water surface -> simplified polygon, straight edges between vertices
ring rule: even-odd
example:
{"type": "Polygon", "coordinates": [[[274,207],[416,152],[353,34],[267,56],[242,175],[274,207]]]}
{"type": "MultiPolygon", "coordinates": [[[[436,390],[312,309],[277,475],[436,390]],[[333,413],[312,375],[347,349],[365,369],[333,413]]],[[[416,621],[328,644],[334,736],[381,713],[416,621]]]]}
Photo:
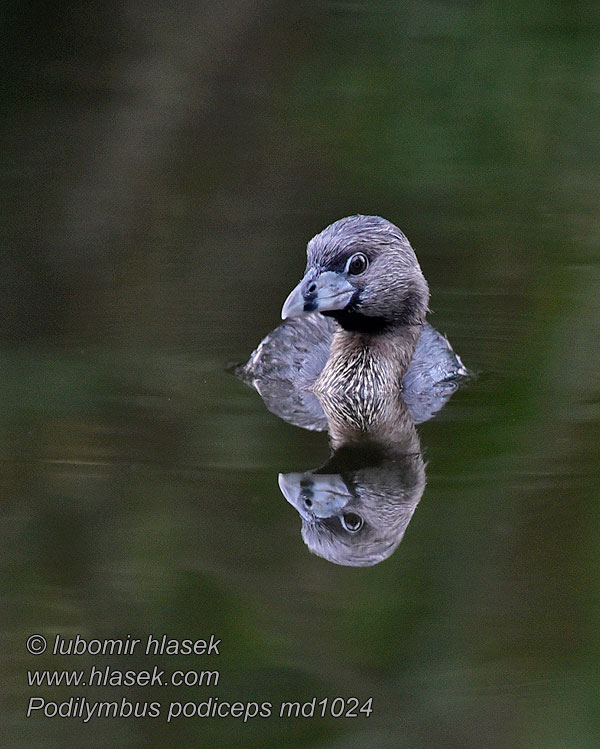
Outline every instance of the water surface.
{"type": "MultiPolygon", "coordinates": [[[[4,721],[9,746],[490,747],[597,747],[600,740],[598,700],[599,497],[599,138],[600,15],[589,4],[537,3],[240,2],[222,8],[192,3],[157,9],[153,3],[64,5],[50,10],[28,2],[6,12],[1,56],[7,75],[3,112],[3,202],[0,450],[2,490],[4,721]],[[417,427],[427,466],[427,487],[398,551],[371,570],[337,567],[309,554],[301,539],[299,518],[278,490],[277,473],[308,471],[328,459],[327,438],[286,425],[267,412],[259,397],[224,371],[229,363],[242,360],[277,322],[282,301],[303,273],[305,242],[331,221],[355,212],[380,214],[400,225],[412,242],[431,288],[431,322],[444,333],[478,379],[458,392],[435,419],[417,427]],[[99,659],[27,655],[25,639],[35,633],[100,638],[169,633],[172,638],[222,637],[219,689],[188,687],[184,698],[267,701],[373,697],[369,718],[131,720],[26,719],[28,668],[86,668],[99,659]]],[[[122,658],[110,660],[115,668],[190,667],[184,656],[122,658]]],[[[183,700],[181,687],[121,689],[131,700],[183,700]]],[[[74,691],[66,687],[42,692],[49,698],[66,700],[74,691]]],[[[115,690],[97,688],[93,699],[114,698],[115,690]]]]}

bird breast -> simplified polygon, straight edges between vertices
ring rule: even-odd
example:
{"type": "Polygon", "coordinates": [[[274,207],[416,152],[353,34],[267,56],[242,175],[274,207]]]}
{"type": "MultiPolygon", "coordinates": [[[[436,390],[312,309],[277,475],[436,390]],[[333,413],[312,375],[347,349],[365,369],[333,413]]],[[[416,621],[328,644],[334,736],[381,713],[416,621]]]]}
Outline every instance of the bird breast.
{"type": "Polygon", "coordinates": [[[371,431],[383,422],[391,418],[399,395],[400,381],[396,375],[384,361],[380,361],[367,346],[358,346],[349,351],[344,351],[339,354],[331,356],[313,387],[313,391],[321,403],[330,425],[346,426],[365,432],[371,431]]]}

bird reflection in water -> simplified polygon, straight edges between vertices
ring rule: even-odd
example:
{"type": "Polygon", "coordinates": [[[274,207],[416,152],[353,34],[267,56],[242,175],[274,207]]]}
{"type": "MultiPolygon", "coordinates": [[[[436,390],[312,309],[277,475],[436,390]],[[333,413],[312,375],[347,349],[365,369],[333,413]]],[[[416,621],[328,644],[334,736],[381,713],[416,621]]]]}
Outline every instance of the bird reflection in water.
{"type": "Polygon", "coordinates": [[[236,368],[236,374],[259,392],[268,409],[288,422],[304,428],[329,431],[333,454],[322,469],[279,476],[281,491],[302,516],[302,535],[310,550],[340,565],[371,566],[388,557],[399,544],[425,487],[425,470],[415,425],[434,416],[469,373],[444,337],[426,322],[429,297],[428,286],[409,241],[398,227],[377,216],[350,216],[329,226],[308,243],[305,276],[286,299],[281,313],[285,322],[262,341],[245,365],[236,368]]]}
{"type": "Polygon", "coordinates": [[[388,442],[373,441],[366,435],[352,434],[344,445],[340,440],[329,460],[320,468],[302,473],[279,474],[279,486],[286,499],[295,507],[302,519],[302,537],[310,551],[334,563],[350,566],[369,566],[377,564],[391,555],[399,544],[424,491],[426,480],[425,467],[416,428],[406,406],[398,402],[398,412],[395,427],[388,442]]]}

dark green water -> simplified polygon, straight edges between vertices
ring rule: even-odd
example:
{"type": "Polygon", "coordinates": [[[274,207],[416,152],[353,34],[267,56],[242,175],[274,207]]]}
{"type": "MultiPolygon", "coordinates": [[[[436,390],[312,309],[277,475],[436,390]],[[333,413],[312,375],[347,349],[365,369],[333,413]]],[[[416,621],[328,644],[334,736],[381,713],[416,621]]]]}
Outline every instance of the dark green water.
{"type": "Polygon", "coordinates": [[[2,11],[3,104],[0,435],[1,485],[3,745],[14,747],[500,747],[597,747],[600,742],[599,388],[600,280],[600,12],[589,2],[321,2],[145,3],[15,3],[2,11]],[[331,221],[355,212],[380,214],[400,225],[412,242],[431,288],[431,319],[479,378],[456,394],[440,415],[418,429],[427,465],[427,487],[403,542],[391,559],[371,569],[338,568],[308,553],[300,537],[300,519],[278,491],[277,473],[309,470],[328,458],[327,438],[288,426],[267,412],[257,395],[223,371],[228,363],[244,359],[278,320],[282,301],[303,273],[305,241],[331,221]],[[167,634],[171,638],[221,637],[219,656],[29,656],[24,643],[33,634],[104,639],[167,634]],[[170,701],[201,702],[213,694],[228,702],[373,698],[370,717],[164,719],[170,701]],[[93,663],[118,669],[219,669],[218,687],[29,687],[29,669],[89,669],[93,663]],[[74,695],[96,700],[159,701],[164,711],[156,718],[25,718],[33,694],[61,704],[74,695]]]}

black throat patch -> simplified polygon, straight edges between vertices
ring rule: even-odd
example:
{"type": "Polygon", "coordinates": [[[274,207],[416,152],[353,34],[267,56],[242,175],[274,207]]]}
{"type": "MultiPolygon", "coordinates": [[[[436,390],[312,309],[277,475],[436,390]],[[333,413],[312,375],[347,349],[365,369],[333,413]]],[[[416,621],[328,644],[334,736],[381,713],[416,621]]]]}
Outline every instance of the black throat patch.
{"type": "Polygon", "coordinates": [[[391,326],[390,321],[383,317],[376,317],[366,316],[354,311],[346,309],[347,310],[326,311],[322,312],[323,315],[333,317],[340,325],[343,329],[347,331],[365,334],[376,334],[386,332],[391,326]]]}
{"type": "Polygon", "coordinates": [[[360,298],[357,293],[348,306],[343,310],[322,311],[321,314],[332,317],[339,323],[344,330],[361,334],[376,334],[383,333],[402,326],[422,325],[424,321],[423,305],[420,301],[417,292],[409,292],[404,297],[399,308],[393,310],[386,316],[371,316],[365,315],[358,311],[360,298]]]}

